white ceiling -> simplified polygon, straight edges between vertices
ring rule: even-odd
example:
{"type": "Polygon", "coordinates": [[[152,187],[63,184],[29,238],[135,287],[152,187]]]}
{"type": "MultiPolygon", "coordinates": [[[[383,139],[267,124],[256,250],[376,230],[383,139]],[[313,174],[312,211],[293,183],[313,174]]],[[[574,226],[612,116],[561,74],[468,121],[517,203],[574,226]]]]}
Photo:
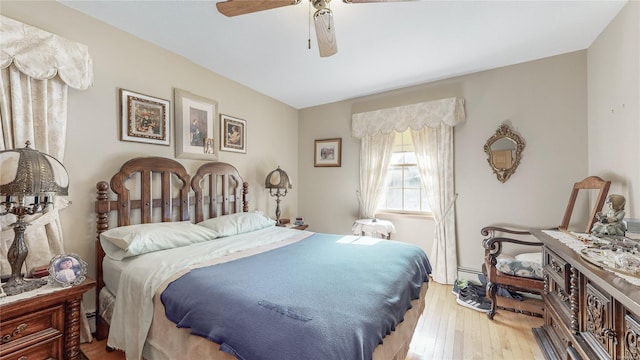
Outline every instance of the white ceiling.
{"type": "Polygon", "coordinates": [[[588,48],[605,27],[625,5],[626,1],[416,1],[388,3],[345,4],[338,0],[333,0],[330,5],[333,11],[338,53],[330,57],[320,58],[316,44],[313,22],[309,28],[309,5],[306,0],[297,5],[233,17],[225,17],[217,12],[214,1],[59,1],[64,4],[182,56],[219,74],[299,109],[376,93],[588,48]],[[307,47],[310,32],[311,36],[311,50],[307,47]]]}

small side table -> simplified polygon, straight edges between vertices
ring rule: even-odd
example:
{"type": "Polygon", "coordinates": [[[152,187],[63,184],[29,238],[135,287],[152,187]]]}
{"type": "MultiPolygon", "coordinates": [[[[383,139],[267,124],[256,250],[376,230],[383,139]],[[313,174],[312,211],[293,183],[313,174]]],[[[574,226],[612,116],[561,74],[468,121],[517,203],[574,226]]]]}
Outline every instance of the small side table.
{"type": "Polygon", "coordinates": [[[395,232],[395,228],[392,222],[386,220],[374,219],[361,219],[355,221],[352,227],[353,234],[365,236],[380,237],[384,239],[390,239],[391,233],[395,232]]]}

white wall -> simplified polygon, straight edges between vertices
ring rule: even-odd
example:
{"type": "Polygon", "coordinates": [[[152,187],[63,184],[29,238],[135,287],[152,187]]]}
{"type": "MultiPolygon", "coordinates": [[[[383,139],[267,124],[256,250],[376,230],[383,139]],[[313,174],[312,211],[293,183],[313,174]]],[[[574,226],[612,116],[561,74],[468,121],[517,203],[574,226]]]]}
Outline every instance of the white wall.
{"type": "Polygon", "coordinates": [[[627,200],[626,209],[627,217],[640,217],[640,36],[640,1],[631,1],[623,9],[594,42],[588,51],[588,100],[589,160],[589,168],[592,173],[613,181],[610,193],[625,195],[627,200]]]}
{"type": "MultiPolygon", "coordinates": [[[[275,218],[275,202],[264,189],[264,181],[267,173],[279,165],[289,173],[294,184],[298,183],[298,145],[296,141],[298,130],[298,110],[204,69],[185,59],[93,19],[53,1],[2,1],[1,14],[87,45],[94,62],[94,86],[84,91],[69,89],[68,126],[64,162],[70,177],[69,199],[74,204],[60,213],[63,224],[66,251],[78,254],[89,263],[89,276],[95,274],[94,243],[96,237],[94,205],[96,183],[101,180],[109,180],[124,161],[137,156],[152,156],[174,157],[174,141],[168,146],[119,141],[119,88],[169,100],[173,109],[173,89],[178,88],[219,102],[219,112],[247,120],[247,154],[219,152],[219,160],[234,164],[249,184],[251,210],[260,209],[275,218]]],[[[297,214],[299,187],[295,187],[282,202],[283,217],[297,214]]],[[[204,162],[196,160],[179,160],[191,174],[204,162]]],[[[93,303],[88,300],[88,309],[93,309],[93,303]]]]}
{"type": "MultiPolygon", "coordinates": [[[[573,183],[587,176],[587,132],[586,51],[581,51],[371,96],[300,110],[300,176],[302,188],[300,194],[300,211],[315,231],[348,233],[358,213],[355,191],[358,187],[359,142],[350,135],[351,114],[366,111],[455,96],[465,98],[467,122],[455,128],[455,187],[459,196],[456,204],[459,266],[479,270],[482,262],[481,228],[488,225],[507,224],[529,227],[551,227],[560,224],[573,183]],[[483,146],[503,121],[509,121],[526,142],[521,163],[513,176],[504,184],[499,182],[488,166],[483,146]],[[343,166],[339,168],[313,168],[313,140],[326,137],[343,137],[343,166]]],[[[393,239],[419,244],[430,254],[433,238],[433,219],[421,217],[393,217],[397,232],[393,239]]]]}

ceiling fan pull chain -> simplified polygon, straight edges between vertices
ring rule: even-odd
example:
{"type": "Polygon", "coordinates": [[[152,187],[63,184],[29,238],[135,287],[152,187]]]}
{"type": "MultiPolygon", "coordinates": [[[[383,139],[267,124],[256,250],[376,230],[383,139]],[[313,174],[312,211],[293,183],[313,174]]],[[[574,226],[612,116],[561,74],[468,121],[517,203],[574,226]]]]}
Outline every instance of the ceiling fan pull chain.
{"type": "Polygon", "coordinates": [[[311,25],[311,16],[312,18],[311,9],[311,1],[309,1],[308,4],[308,48],[310,51],[311,47],[310,33],[311,25]]]}
{"type": "MultiPolygon", "coordinates": [[[[326,5],[326,9],[330,12],[331,12],[331,8],[330,10],[331,5],[330,1],[331,0],[327,1],[325,7],[326,5]]],[[[329,23],[327,27],[328,31],[332,30],[331,29],[331,23],[329,23]]]]}

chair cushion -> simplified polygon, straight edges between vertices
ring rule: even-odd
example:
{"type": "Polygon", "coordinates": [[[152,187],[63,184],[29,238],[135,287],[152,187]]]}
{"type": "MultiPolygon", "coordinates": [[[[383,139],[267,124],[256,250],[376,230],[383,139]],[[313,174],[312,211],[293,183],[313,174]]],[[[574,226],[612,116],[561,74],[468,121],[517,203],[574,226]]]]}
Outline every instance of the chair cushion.
{"type": "Polygon", "coordinates": [[[497,260],[496,269],[501,272],[508,275],[537,279],[543,279],[542,258],[542,252],[532,253],[520,254],[514,257],[499,257],[497,260]]]}

